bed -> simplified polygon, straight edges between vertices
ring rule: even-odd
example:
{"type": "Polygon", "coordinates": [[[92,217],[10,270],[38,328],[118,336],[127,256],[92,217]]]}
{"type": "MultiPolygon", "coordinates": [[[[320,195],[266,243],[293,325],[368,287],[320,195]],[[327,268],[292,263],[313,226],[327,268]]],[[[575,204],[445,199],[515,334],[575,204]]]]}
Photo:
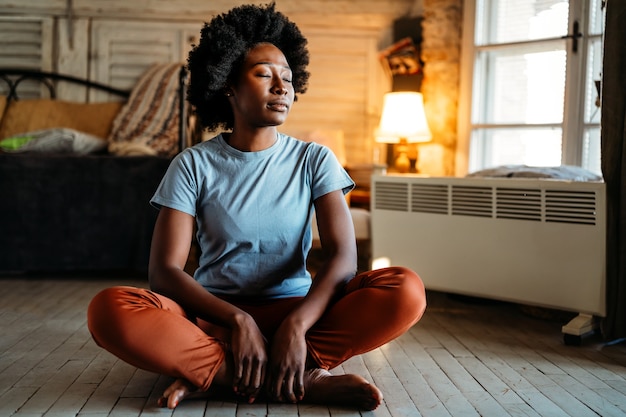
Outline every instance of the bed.
{"type": "Polygon", "coordinates": [[[147,270],[150,242],[157,211],[149,205],[149,200],[166,170],[173,156],[192,142],[189,133],[190,125],[184,99],[186,72],[181,64],[163,64],[150,67],[131,91],[122,91],[108,86],[61,74],[19,69],[0,69],[0,142],[3,146],[0,152],[0,274],[28,274],[76,271],[131,271],[143,273],[147,270]],[[85,88],[87,98],[97,92],[111,98],[103,102],[73,102],[56,99],[59,86],[66,88],[85,88]],[[147,134],[148,126],[160,129],[147,134]],[[138,132],[137,126],[142,126],[145,130],[138,132]],[[165,119],[157,114],[168,114],[165,119]]]}

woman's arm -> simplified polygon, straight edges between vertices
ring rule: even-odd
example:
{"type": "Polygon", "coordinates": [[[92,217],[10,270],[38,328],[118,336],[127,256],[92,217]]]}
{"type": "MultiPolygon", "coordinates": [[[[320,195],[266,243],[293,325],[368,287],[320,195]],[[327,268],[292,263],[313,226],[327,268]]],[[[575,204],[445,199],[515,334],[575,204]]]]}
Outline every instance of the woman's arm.
{"type": "Polygon", "coordinates": [[[194,218],[189,214],[163,206],[158,215],[152,239],[148,273],[150,286],[152,290],[172,299],[189,311],[204,319],[229,328],[233,326],[242,311],[213,295],[196,282],[184,269],[192,242],[194,226],[194,218]]]}
{"type": "Polygon", "coordinates": [[[327,194],[319,198],[314,202],[321,245],[324,252],[325,261],[316,273],[311,288],[301,305],[286,318],[307,331],[323,314],[331,301],[349,280],[356,274],[357,266],[357,257],[356,240],[351,216],[343,192],[339,190],[327,194]]]}
{"type": "Polygon", "coordinates": [[[305,340],[306,333],[319,319],[346,282],[355,275],[357,267],[357,255],[355,234],[351,216],[342,191],[338,190],[327,194],[315,200],[315,209],[322,248],[325,253],[326,260],[315,276],[310,290],[299,306],[293,310],[280,326],[272,342],[272,361],[270,391],[277,398],[294,402],[304,397],[303,376],[307,354],[305,340]]]}
{"type": "Polygon", "coordinates": [[[198,283],[184,269],[188,256],[193,236],[194,220],[192,216],[177,210],[163,207],[159,213],[153,234],[149,265],[149,282],[152,290],[174,300],[186,310],[203,319],[227,328],[231,330],[231,340],[225,341],[230,343],[235,365],[233,383],[236,391],[253,401],[265,378],[265,368],[267,360],[266,343],[253,318],[248,314],[231,304],[213,295],[198,283]]]}

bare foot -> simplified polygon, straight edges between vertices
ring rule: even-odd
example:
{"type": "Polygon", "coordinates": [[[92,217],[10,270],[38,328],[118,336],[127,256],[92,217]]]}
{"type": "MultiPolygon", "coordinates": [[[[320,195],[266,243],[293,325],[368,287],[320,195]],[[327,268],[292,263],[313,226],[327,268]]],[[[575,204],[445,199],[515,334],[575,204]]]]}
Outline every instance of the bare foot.
{"type": "Polygon", "coordinates": [[[333,404],[337,405],[355,407],[362,410],[374,410],[380,405],[383,399],[383,394],[378,388],[360,376],[355,374],[337,375],[333,375],[326,370],[317,368],[306,371],[304,376],[305,394],[303,402],[322,404],[333,404]]]}
{"type": "Polygon", "coordinates": [[[163,395],[159,398],[157,403],[159,407],[167,407],[173,409],[184,399],[188,397],[198,389],[190,383],[184,379],[178,379],[173,383],[164,391],[163,395]]]}

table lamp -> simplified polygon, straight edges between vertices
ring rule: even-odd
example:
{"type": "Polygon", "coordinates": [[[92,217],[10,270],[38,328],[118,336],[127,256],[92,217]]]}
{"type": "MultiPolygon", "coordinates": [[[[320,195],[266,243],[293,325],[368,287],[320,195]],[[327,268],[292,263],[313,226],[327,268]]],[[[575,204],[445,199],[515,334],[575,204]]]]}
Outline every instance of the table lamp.
{"type": "MultiPolygon", "coordinates": [[[[407,153],[409,143],[426,142],[430,141],[432,137],[425,115],[422,94],[417,92],[391,92],[384,95],[383,109],[379,126],[376,131],[376,142],[385,143],[397,144],[397,156],[394,167],[397,172],[404,173],[409,172],[411,163],[407,153]]],[[[415,167],[417,172],[417,160],[416,158],[415,167]]]]}

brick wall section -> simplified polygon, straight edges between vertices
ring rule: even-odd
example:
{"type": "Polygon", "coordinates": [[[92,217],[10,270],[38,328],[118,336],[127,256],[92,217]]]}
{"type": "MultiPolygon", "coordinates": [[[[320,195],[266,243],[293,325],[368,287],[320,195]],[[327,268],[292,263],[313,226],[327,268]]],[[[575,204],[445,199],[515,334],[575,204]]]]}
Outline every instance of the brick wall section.
{"type": "Polygon", "coordinates": [[[433,142],[420,146],[420,166],[423,173],[433,175],[454,175],[454,165],[457,136],[457,110],[458,104],[461,46],[462,0],[423,0],[424,19],[423,24],[422,58],[424,62],[424,77],[421,90],[424,96],[426,113],[433,136],[433,142]]]}

